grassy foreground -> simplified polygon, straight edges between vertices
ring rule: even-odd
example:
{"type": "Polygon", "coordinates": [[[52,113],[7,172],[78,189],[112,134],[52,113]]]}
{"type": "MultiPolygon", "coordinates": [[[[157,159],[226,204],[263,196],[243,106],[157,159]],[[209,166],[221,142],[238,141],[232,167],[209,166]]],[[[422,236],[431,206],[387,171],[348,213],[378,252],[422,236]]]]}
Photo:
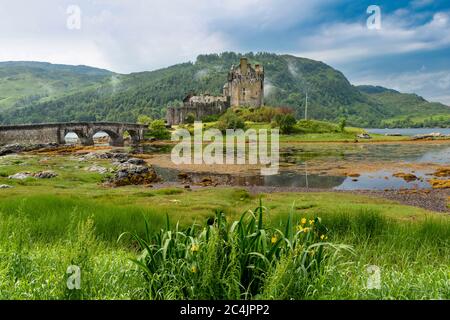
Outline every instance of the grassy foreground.
{"type": "MultiPolygon", "coordinates": [[[[239,189],[230,188],[187,191],[180,189],[151,190],[135,187],[129,187],[118,190],[103,189],[88,183],[80,183],[80,187],[68,188],[40,187],[26,185],[0,191],[0,299],[133,299],[164,298],[168,299],[209,297],[204,290],[213,290],[218,283],[210,279],[209,286],[197,295],[186,295],[181,288],[155,296],[150,294],[148,277],[129,260],[139,257],[142,253],[136,241],[126,237],[117,243],[120,234],[129,231],[142,238],[146,237],[144,218],[148,221],[150,235],[154,235],[165,226],[165,215],[169,215],[173,228],[176,221],[180,221],[180,231],[197,222],[200,233],[208,218],[214,217],[215,210],[225,213],[229,226],[246,211],[258,207],[259,198],[239,189]],[[82,271],[82,289],[75,292],[66,289],[67,269],[70,265],[80,266],[82,271]]],[[[342,244],[351,246],[353,251],[342,251],[337,259],[323,264],[321,271],[291,290],[279,290],[296,279],[286,277],[291,270],[281,268],[289,264],[276,265],[270,272],[270,282],[260,282],[260,290],[251,295],[239,293],[221,296],[230,298],[311,299],[450,299],[450,219],[448,215],[438,215],[421,209],[349,194],[321,193],[277,193],[261,195],[265,207],[264,228],[269,246],[275,228],[285,230],[287,218],[292,211],[292,219],[297,225],[302,218],[309,220],[321,216],[323,225],[328,228],[327,241],[335,245],[342,244]],[[379,267],[381,274],[381,289],[368,289],[366,284],[371,275],[366,269],[372,265],[379,267]]],[[[215,268],[198,267],[199,277],[208,277],[215,268]]],[[[187,272],[180,267],[177,272],[187,272]]]]}

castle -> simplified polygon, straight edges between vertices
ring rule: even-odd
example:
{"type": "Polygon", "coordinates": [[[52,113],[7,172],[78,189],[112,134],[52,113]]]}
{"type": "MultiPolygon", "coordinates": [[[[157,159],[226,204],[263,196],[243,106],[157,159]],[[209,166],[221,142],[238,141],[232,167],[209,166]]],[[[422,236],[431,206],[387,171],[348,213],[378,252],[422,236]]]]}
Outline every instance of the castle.
{"type": "Polygon", "coordinates": [[[263,105],[264,91],[264,68],[257,64],[253,67],[246,58],[241,58],[239,66],[232,66],[228,74],[228,82],[223,86],[223,96],[212,96],[207,94],[198,96],[194,95],[188,95],[183,101],[183,106],[179,107],[168,107],[166,119],[169,125],[176,125],[185,123],[187,116],[192,113],[196,120],[201,120],[203,117],[208,116],[221,114],[227,110],[230,106],[244,106],[258,108],[263,105]]]}

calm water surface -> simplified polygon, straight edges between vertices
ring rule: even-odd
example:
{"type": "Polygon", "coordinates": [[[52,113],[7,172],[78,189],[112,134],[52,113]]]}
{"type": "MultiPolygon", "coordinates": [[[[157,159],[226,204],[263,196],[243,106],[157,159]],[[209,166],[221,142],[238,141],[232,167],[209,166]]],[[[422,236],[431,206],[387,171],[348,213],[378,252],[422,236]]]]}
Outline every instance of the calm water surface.
{"type": "MultiPolygon", "coordinates": [[[[288,163],[296,167],[295,171],[283,170],[276,176],[262,176],[257,173],[241,174],[189,173],[193,183],[201,182],[205,178],[212,178],[215,183],[227,185],[244,186],[260,186],[298,188],[314,188],[344,190],[376,190],[393,189],[432,188],[428,182],[430,172],[422,171],[415,171],[414,174],[418,177],[417,181],[407,182],[403,178],[392,177],[397,171],[384,170],[368,173],[361,172],[361,177],[353,178],[342,176],[332,176],[324,174],[311,174],[308,170],[308,163],[314,163],[315,167],[323,165],[324,169],[336,166],[338,162],[355,163],[355,167],[360,163],[392,163],[396,164],[407,163],[429,163],[443,165],[450,165],[450,143],[398,143],[383,144],[308,144],[282,149],[280,157],[282,163],[288,163]]],[[[178,175],[179,171],[173,169],[155,168],[165,181],[174,182],[179,182],[178,175]]],[[[146,153],[154,153],[159,151],[147,149],[152,146],[145,146],[140,151],[146,153]]],[[[164,151],[169,152],[169,147],[164,151]]]]}
{"type": "Polygon", "coordinates": [[[396,134],[398,133],[405,136],[411,136],[428,134],[433,133],[440,133],[444,135],[450,135],[450,128],[400,128],[396,129],[365,129],[367,132],[375,134],[396,134]]]}

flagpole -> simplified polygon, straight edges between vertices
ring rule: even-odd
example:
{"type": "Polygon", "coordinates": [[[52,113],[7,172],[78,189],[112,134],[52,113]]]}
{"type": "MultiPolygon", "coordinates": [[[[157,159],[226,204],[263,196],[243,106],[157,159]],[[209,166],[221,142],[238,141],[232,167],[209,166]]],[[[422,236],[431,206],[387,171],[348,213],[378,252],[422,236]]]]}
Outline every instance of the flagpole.
{"type": "Polygon", "coordinates": [[[307,122],[308,118],[308,91],[306,91],[306,97],[305,112],[305,119],[307,122]]]}

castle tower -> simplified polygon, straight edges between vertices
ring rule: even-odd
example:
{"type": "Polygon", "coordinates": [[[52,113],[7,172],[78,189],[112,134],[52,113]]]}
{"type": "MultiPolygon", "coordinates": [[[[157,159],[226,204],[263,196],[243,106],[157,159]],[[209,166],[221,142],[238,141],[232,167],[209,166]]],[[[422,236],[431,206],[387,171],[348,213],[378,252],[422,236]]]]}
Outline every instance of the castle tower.
{"type": "Polygon", "coordinates": [[[247,106],[259,108],[263,105],[264,91],[264,71],[263,67],[257,64],[253,68],[246,58],[241,58],[239,66],[233,66],[230,71],[228,77],[228,84],[224,89],[224,94],[226,93],[230,98],[230,102],[231,106],[247,106]]]}

